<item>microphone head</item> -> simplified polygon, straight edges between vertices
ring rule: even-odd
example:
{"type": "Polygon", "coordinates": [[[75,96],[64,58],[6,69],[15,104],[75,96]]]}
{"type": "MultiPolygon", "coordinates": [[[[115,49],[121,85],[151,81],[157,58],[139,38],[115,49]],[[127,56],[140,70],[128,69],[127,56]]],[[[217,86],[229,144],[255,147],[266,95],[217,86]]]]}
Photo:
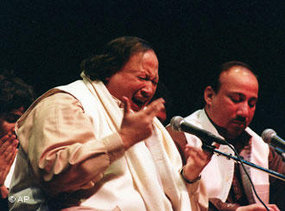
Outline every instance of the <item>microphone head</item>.
{"type": "Polygon", "coordinates": [[[276,132],[272,129],[266,129],[262,132],[261,136],[263,140],[267,143],[271,143],[271,141],[272,137],[276,135],[276,132]]]}
{"type": "Polygon", "coordinates": [[[178,130],[180,130],[180,126],[182,122],[184,119],[180,116],[175,116],[171,119],[170,123],[170,127],[171,125],[172,129],[180,131],[178,130]]]}

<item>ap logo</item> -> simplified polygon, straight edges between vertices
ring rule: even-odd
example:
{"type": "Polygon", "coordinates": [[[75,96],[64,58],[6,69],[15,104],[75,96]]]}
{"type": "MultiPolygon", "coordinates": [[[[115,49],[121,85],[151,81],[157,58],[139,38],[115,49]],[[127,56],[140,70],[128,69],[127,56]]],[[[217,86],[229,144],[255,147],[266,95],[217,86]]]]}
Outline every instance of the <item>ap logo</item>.
{"type": "Polygon", "coordinates": [[[18,202],[22,203],[27,201],[31,198],[28,196],[18,196],[20,197],[13,196],[9,196],[8,199],[9,202],[12,203],[18,202]]]}
{"type": "Polygon", "coordinates": [[[9,196],[9,198],[8,199],[10,203],[13,203],[18,199],[14,196],[9,196]]]}

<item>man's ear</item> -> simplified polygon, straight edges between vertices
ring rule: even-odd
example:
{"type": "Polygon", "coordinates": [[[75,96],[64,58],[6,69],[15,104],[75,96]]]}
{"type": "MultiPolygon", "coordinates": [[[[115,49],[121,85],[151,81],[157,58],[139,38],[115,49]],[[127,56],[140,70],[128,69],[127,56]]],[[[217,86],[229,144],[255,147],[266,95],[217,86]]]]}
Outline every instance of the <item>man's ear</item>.
{"type": "Polygon", "coordinates": [[[213,98],[215,94],[215,92],[211,86],[207,86],[204,91],[204,99],[207,105],[211,105],[213,98]]]}

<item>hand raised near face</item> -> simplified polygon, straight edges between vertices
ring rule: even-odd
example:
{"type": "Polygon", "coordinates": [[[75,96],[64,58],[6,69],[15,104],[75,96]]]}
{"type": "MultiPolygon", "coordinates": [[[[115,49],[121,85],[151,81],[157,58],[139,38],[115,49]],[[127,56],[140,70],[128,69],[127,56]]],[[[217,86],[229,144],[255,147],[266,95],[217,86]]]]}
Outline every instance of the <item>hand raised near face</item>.
{"type": "Polygon", "coordinates": [[[146,109],[143,109],[137,112],[132,112],[130,108],[130,104],[128,98],[124,97],[125,108],[124,109],[124,115],[119,133],[123,141],[125,148],[126,149],[127,149],[133,145],[149,137],[152,133],[153,127],[152,122],[153,124],[153,118],[160,112],[164,109],[164,100],[161,98],[158,99],[149,104],[146,109]]]}
{"type": "Polygon", "coordinates": [[[4,184],[4,182],[10,170],[12,164],[14,160],[17,153],[17,150],[18,140],[17,140],[15,135],[4,135],[0,140],[0,185],[4,184]]]}

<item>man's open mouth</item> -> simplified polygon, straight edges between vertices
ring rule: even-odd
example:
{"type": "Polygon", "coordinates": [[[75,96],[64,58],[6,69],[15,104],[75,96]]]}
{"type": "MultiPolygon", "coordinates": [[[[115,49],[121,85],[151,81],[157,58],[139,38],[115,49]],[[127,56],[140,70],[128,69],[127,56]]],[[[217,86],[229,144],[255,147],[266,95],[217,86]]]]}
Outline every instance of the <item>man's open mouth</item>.
{"type": "Polygon", "coordinates": [[[140,108],[144,106],[146,102],[144,99],[144,101],[137,99],[133,97],[132,99],[133,103],[139,107],[140,108]]]}

